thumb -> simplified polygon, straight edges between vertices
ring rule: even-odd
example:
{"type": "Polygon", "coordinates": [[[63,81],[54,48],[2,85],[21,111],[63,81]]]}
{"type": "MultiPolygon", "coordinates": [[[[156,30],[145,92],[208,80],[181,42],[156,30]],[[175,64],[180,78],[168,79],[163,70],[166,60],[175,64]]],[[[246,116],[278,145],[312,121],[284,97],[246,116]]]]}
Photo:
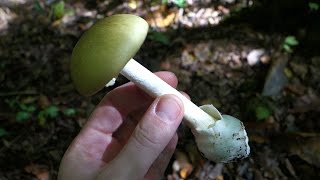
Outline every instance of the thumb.
{"type": "Polygon", "coordinates": [[[173,137],[183,117],[184,110],[182,101],[175,95],[165,95],[156,99],[149,108],[135,129],[132,135],[122,150],[114,160],[107,165],[99,175],[100,179],[111,177],[114,179],[140,179],[144,177],[150,167],[168,144],[173,137]]]}

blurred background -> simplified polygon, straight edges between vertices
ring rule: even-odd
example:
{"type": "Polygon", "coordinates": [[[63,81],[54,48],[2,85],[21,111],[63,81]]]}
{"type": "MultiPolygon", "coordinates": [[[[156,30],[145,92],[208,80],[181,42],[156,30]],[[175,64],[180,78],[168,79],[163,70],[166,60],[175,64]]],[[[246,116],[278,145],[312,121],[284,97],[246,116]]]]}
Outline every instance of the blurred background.
{"type": "Polygon", "coordinates": [[[212,104],[223,113],[231,114],[244,122],[250,139],[251,155],[247,158],[237,162],[225,164],[211,162],[201,157],[197,150],[191,131],[183,125],[179,128],[179,143],[165,174],[165,179],[173,180],[184,179],[216,180],[231,179],[316,179],[320,177],[320,23],[320,2],[315,0],[144,0],[0,0],[0,180],[27,179],[43,180],[56,179],[60,161],[65,150],[84,124],[88,116],[104,95],[115,87],[128,81],[120,76],[115,86],[104,89],[92,97],[83,97],[75,91],[69,76],[69,62],[72,50],[80,35],[98,20],[117,13],[127,13],[139,15],[149,23],[150,29],[146,40],[135,58],[150,70],[155,71],[165,70],[174,72],[179,80],[178,89],[186,92],[197,105],[212,104]]]}

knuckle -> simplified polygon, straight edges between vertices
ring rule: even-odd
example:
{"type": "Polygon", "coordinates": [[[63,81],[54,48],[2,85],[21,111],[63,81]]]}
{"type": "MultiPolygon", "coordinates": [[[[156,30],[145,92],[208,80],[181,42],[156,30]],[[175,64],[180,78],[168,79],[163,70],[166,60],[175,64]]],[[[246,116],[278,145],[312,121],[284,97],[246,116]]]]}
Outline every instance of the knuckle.
{"type": "Polygon", "coordinates": [[[144,126],[138,125],[136,131],[134,131],[134,135],[133,133],[134,138],[140,146],[145,147],[152,147],[156,148],[160,146],[161,146],[162,142],[162,138],[158,135],[161,130],[162,129],[157,130],[158,132],[151,131],[154,130],[142,127],[144,126]]]}

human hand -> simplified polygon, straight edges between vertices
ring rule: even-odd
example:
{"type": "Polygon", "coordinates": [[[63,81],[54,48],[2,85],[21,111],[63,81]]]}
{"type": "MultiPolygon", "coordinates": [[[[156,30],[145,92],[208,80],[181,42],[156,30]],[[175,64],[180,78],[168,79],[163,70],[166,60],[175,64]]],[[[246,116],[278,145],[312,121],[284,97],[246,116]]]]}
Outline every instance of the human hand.
{"type": "MultiPolygon", "coordinates": [[[[128,83],[113,90],[105,96],[90,116],[88,121],[76,138],[73,141],[64,155],[60,165],[58,179],[63,180],[70,180],[75,179],[79,180],[106,179],[161,179],[173,153],[177,143],[177,136],[176,131],[183,117],[184,111],[182,101],[177,97],[173,95],[165,95],[154,100],[132,83],[128,83]]],[[[174,74],[167,72],[160,72],[155,74],[175,88],[178,82],[174,74]]]]}

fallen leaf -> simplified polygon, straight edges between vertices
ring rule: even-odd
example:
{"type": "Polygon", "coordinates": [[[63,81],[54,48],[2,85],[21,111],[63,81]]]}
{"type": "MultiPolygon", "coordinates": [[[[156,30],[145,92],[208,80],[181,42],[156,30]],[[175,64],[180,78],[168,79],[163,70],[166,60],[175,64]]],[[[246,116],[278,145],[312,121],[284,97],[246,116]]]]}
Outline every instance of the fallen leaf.
{"type": "Polygon", "coordinates": [[[128,4],[128,6],[132,9],[136,9],[137,7],[137,1],[133,0],[130,0],[128,4]]]}
{"type": "Polygon", "coordinates": [[[290,64],[290,66],[295,75],[302,78],[302,79],[306,79],[305,78],[309,70],[308,69],[308,65],[305,63],[296,63],[295,61],[291,61],[290,64]]]}
{"type": "Polygon", "coordinates": [[[307,95],[304,95],[298,98],[294,104],[294,107],[291,109],[290,110],[291,113],[303,113],[311,111],[315,111],[320,112],[320,97],[319,97],[314,93],[310,91],[309,91],[307,95]]]}
{"type": "Polygon", "coordinates": [[[224,166],[224,164],[222,163],[213,164],[209,161],[207,161],[204,165],[204,166],[197,170],[196,177],[199,179],[211,179],[222,180],[224,179],[222,173],[224,166]]]}
{"type": "Polygon", "coordinates": [[[293,84],[289,84],[286,86],[286,90],[287,90],[293,93],[301,96],[305,94],[306,90],[306,86],[305,88],[304,86],[300,84],[298,85],[293,84]]]}
{"type": "Polygon", "coordinates": [[[281,136],[274,140],[274,142],[278,147],[283,149],[283,150],[287,151],[292,155],[296,155],[307,162],[318,167],[320,167],[320,134],[314,133],[290,133],[281,136]]]}
{"type": "Polygon", "coordinates": [[[62,19],[57,19],[59,20],[56,20],[52,22],[51,26],[55,28],[59,27],[62,23],[62,19]]]}
{"type": "Polygon", "coordinates": [[[38,99],[38,104],[41,108],[45,108],[49,106],[51,104],[47,96],[42,94],[41,94],[38,99]]]}
{"type": "Polygon", "coordinates": [[[231,11],[227,8],[221,5],[219,5],[218,8],[218,10],[222,12],[224,14],[229,14],[230,12],[231,11]]]}
{"type": "Polygon", "coordinates": [[[316,136],[318,137],[304,138],[297,141],[298,144],[292,145],[290,146],[290,150],[292,154],[295,154],[302,158],[304,160],[311,164],[316,165],[314,166],[320,167],[320,136],[316,136]]]}
{"type": "Polygon", "coordinates": [[[266,136],[262,136],[254,134],[253,135],[249,135],[249,138],[251,142],[255,142],[261,144],[269,141],[269,140],[266,136]]]}
{"type": "Polygon", "coordinates": [[[224,179],[222,175],[220,175],[216,177],[215,180],[224,180],[224,179]]]}
{"type": "Polygon", "coordinates": [[[176,159],[173,164],[173,170],[176,172],[178,172],[181,178],[185,179],[192,173],[193,169],[193,168],[192,164],[190,164],[187,156],[184,152],[178,151],[175,152],[175,157],[176,159]]]}
{"type": "Polygon", "coordinates": [[[164,28],[171,25],[171,24],[175,22],[175,19],[177,14],[177,10],[175,9],[169,11],[165,8],[159,8],[155,11],[151,12],[147,14],[145,18],[148,23],[151,27],[164,28]]]}
{"type": "Polygon", "coordinates": [[[184,49],[186,50],[183,50],[181,58],[182,64],[182,66],[189,66],[196,62],[194,55],[188,52],[188,50],[184,49]]]}

